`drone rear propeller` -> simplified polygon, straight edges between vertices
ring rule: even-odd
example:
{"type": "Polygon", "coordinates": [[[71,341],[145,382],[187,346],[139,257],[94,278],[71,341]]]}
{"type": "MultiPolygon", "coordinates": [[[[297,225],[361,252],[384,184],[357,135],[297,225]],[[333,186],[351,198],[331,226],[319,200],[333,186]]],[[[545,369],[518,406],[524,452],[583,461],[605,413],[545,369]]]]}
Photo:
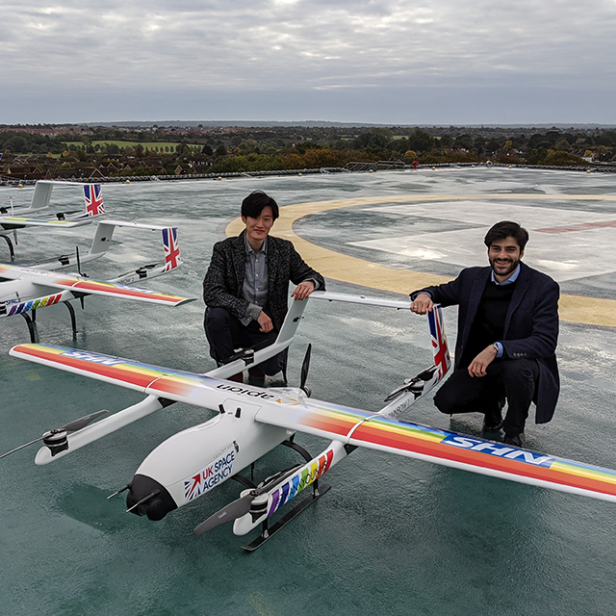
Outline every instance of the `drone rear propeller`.
{"type": "Polygon", "coordinates": [[[296,472],[301,465],[296,465],[291,468],[281,472],[267,479],[259,486],[255,488],[243,491],[240,497],[225,506],[196,527],[194,533],[196,538],[219,525],[242,517],[256,507],[259,517],[264,512],[263,508],[267,503],[267,493],[270,488],[283,481],[289,476],[296,472]],[[265,496],[262,502],[258,500],[261,495],[265,496]]]}
{"type": "Polygon", "coordinates": [[[75,432],[84,428],[97,418],[109,412],[106,410],[101,410],[68,423],[59,428],[48,431],[38,438],[25,444],[21,445],[10,451],[0,455],[0,459],[5,457],[32,444],[42,441],[50,449],[52,457],[60,452],[68,449],[68,432],[75,432]]]}

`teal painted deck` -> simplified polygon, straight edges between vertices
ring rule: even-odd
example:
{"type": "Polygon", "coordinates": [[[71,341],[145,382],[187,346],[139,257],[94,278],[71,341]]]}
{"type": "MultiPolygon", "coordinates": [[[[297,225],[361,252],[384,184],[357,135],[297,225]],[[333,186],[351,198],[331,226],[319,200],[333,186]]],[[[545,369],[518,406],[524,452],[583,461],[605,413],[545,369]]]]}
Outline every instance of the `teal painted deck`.
{"type": "MultiPolygon", "coordinates": [[[[221,526],[195,542],[191,529],[241,491],[233,481],[157,523],[124,513],[124,500],[105,498],[128,482],[141,461],[162,439],[212,416],[209,411],[176,404],[47,467],[34,466],[35,447],[0,461],[2,496],[0,507],[0,614],[10,616],[145,615],[312,616],[317,614],[421,616],[608,616],[614,614],[616,558],[616,508],[613,504],[522,485],[359,449],[326,475],[331,491],[252,556],[244,553],[229,526],[221,526]]],[[[149,284],[162,291],[198,296],[214,242],[223,238],[227,224],[237,215],[242,198],[257,187],[271,193],[281,205],[329,199],[414,194],[528,193],[534,221],[553,225],[555,207],[616,220],[615,202],[533,201],[533,194],[615,195],[616,179],[612,174],[496,169],[453,169],[415,172],[120,185],[104,185],[104,197],[109,217],[179,225],[184,267],[149,284]]],[[[309,305],[291,353],[289,377],[296,383],[307,342],[314,344],[309,382],[316,397],[371,410],[378,410],[386,393],[431,363],[426,321],[406,313],[314,302],[309,305]]],[[[554,422],[545,426],[527,425],[528,448],[615,469],[616,330],[563,322],[558,352],[563,389],[554,422]]],[[[37,326],[41,341],[103,352],[196,372],[213,368],[203,333],[201,300],[177,309],[87,297],[85,313],[76,305],[79,332],[73,341],[67,308],[58,305],[38,312],[37,326]]],[[[10,358],[7,350],[28,338],[23,318],[0,319],[0,386],[2,390],[0,453],[8,450],[70,420],[106,407],[112,413],[141,399],[135,393],[10,358]]],[[[454,276],[457,258],[427,258],[408,250],[409,237],[474,228],[477,214],[489,224],[504,211],[486,203],[460,206],[458,217],[405,216],[386,204],[331,211],[295,222],[294,231],[303,238],[341,252],[386,265],[454,276]],[[363,242],[385,239],[385,248],[363,242]]],[[[583,260],[583,275],[561,278],[562,293],[612,299],[616,296],[615,228],[605,228],[594,235],[576,235],[561,250],[562,260],[583,260]]],[[[159,259],[158,235],[120,230],[110,258],[86,270],[94,276],[127,271],[134,261],[141,264],[159,259]]],[[[94,229],[80,231],[20,232],[17,265],[73,249],[77,237],[82,251],[94,229]]],[[[410,420],[479,435],[480,414],[450,421],[428,399],[406,411],[410,420]]],[[[296,461],[295,453],[281,447],[258,462],[257,473],[263,477],[296,461]]],[[[533,232],[526,253],[530,264],[549,246],[533,232]]],[[[444,316],[451,345],[455,336],[455,310],[447,309],[444,316]]],[[[300,435],[297,440],[316,454],[325,442],[300,435]]],[[[0,189],[0,203],[12,195],[27,202],[26,191],[0,189]]],[[[366,292],[362,287],[331,282],[331,291],[366,292]]],[[[0,244],[0,259],[8,259],[8,250],[0,244]]]]}

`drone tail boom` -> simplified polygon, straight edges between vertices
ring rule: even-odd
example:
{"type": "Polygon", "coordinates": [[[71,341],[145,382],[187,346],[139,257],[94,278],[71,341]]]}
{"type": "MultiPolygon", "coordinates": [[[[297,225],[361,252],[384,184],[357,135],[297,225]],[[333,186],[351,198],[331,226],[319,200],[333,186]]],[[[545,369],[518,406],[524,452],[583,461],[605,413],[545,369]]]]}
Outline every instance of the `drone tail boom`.
{"type": "Polygon", "coordinates": [[[75,433],[68,435],[68,446],[66,450],[57,453],[52,457],[51,451],[46,447],[40,448],[35,457],[35,465],[45,465],[112,433],[162,408],[163,404],[160,399],[154,396],[149,396],[140,402],[124,409],[75,433]]]}
{"type": "Polygon", "coordinates": [[[81,261],[87,261],[96,259],[107,253],[116,227],[161,231],[164,259],[164,263],[145,266],[110,281],[125,284],[129,284],[145,278],[151,278],[173,270],[182,264],[180,253],[178,227],[168,227],[164,226],[113,220],[107,220],[99,223],[89,252],[81,261]]]}

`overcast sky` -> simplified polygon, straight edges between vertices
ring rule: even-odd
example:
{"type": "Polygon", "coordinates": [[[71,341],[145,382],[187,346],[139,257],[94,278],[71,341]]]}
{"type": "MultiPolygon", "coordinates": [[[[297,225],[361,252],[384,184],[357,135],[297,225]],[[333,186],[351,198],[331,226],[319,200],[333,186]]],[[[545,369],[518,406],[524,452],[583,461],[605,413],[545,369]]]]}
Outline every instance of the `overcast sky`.
{"type": "Polygon", "coordinates": [[[176,0],[108,0],[103,3],[90,0],[28,0],[0,0],[0,123],[79,122],[138,120],[235,120],[286,121],[319,120],[418,125],[588,123],[616,124],[616,0],[473,0],[176,0]]]}

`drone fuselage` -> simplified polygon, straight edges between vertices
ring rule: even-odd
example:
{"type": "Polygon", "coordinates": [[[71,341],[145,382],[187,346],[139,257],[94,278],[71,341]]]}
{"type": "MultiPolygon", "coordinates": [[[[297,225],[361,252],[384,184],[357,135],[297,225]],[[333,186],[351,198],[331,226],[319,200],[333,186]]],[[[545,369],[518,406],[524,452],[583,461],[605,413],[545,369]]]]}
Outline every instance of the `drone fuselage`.
{"type": "Polygon", "coordinates": [[[304,395],[300,390],[261,389],[220,380],[215,390],[220,396],[220,414],[206,422],[178,433],[163,442],[148,455],[137,470],[127,497],[127,503],[138,515],[147,515],[150,519],[159,520],[170,511],[193,501],[247,467],[288,438],[293,433],[285,429],[258,422],[255,418],[264,405],[277,405],[276,400],[283,397],[286,401],[291,393],[299,402],[304,395]],[[159,492],[135,508],[135,505],[156,490],[159,492]]]}

